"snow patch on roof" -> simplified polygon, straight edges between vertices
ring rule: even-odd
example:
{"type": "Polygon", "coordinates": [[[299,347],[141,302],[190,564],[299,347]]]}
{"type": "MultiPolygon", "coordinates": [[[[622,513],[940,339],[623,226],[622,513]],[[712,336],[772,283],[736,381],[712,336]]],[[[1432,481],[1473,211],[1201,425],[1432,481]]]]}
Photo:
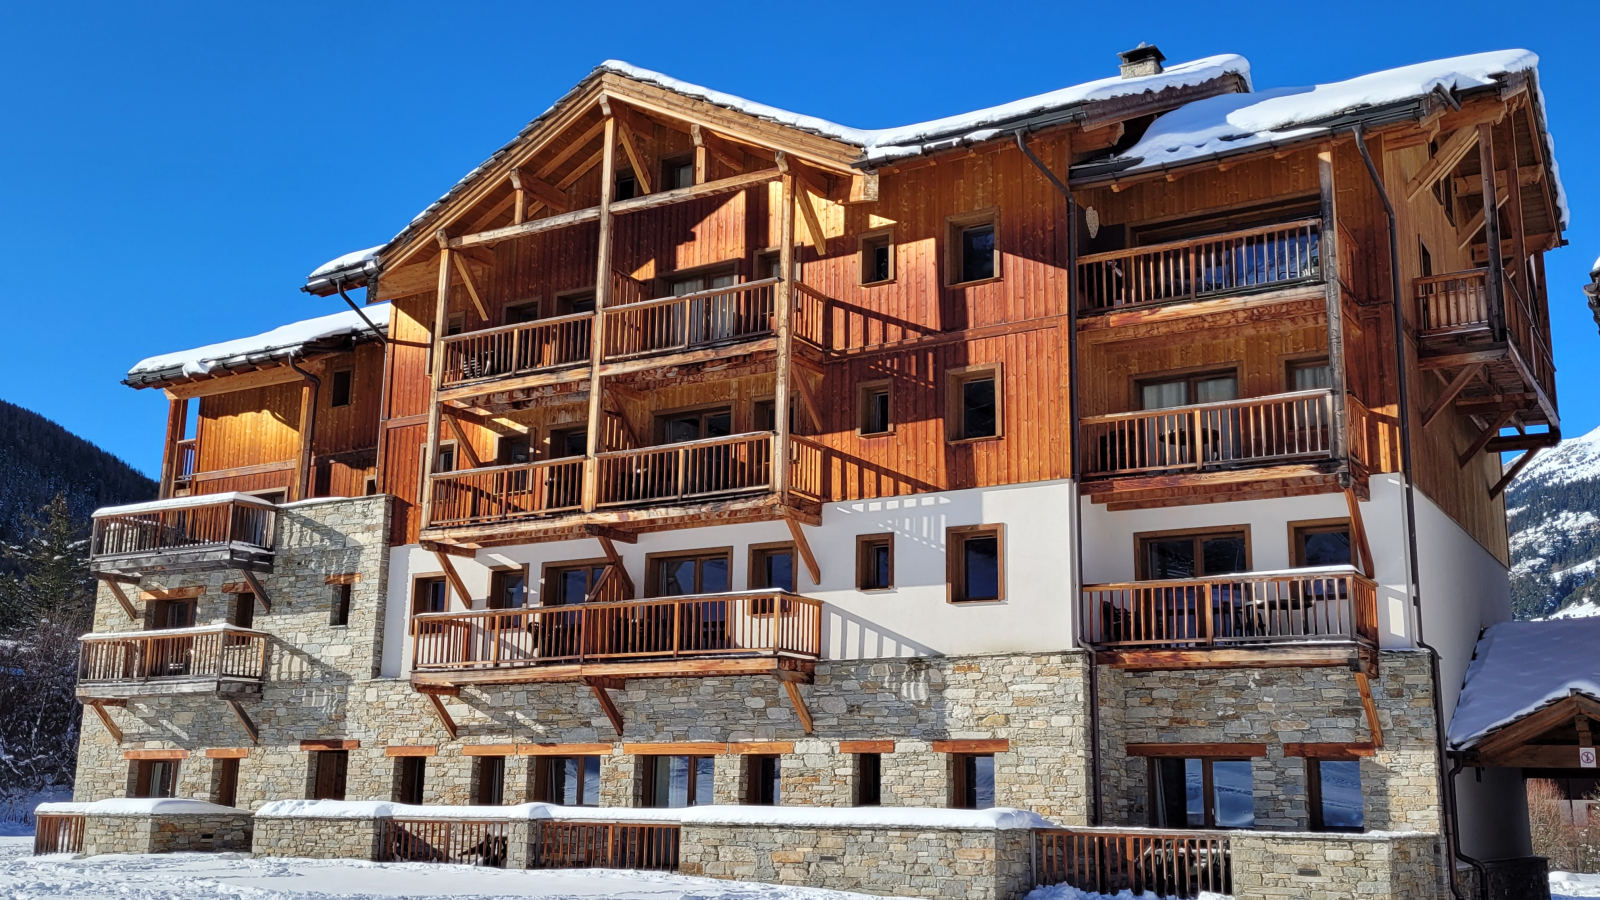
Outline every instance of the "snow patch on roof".
{"type": "Polygon", "coordinates": [[[1557,621],[1506,622],[1491,626],[1478,643],[1448,731],[1449,746],[1459,749],[1478,740],[1493,730],[1576,692],[1600,699],[1600,658],[1594,651],[1600,644],[1600,618],[1574,618],[1557,621]]]}
{"type": "Polygon", "coordinates": [[[307,280],[311,281],[328,275],[338,271],[357,268],[377,258],[384,245],[380,245],[361,250],[347,253],[325,263],[315,269],[307,276],[307,280]]]}
{"type": "MultiPolygon", "coordinates": [[[[308,344],[323,340],[371,333],[356,311],[347,311],[289,324],[258,335],[147,358],[129,369],[128,380],[161,375],[165,377],[193,377],[207,374],[215,368],[226,368],[290,356],[308,344]]],[[[365,307],[363,312],[379,329],[386,328],[391,307],[386,303],[365,307]]]]}
{"type": "Polygon", "coordinates": [[[97,509],[93,515],[97,517],[127,515],[168,510],[216,505],[229,502],[242,503],[267,508],[275,508],[275,504],[255,495],[236,492],[215,493],[171,498],[97,509]]]}
{"type": "Polygon", "coordinates": [[[68,814],[113,815],[172,815],[176,814],[205,815],[225,814],[230,815],[247,814],[247,811],[197,800],[180,798],[114,798],[88,803],[62,802],[58,803],[41,803],[35,809],[35,815],[68,814]]]}

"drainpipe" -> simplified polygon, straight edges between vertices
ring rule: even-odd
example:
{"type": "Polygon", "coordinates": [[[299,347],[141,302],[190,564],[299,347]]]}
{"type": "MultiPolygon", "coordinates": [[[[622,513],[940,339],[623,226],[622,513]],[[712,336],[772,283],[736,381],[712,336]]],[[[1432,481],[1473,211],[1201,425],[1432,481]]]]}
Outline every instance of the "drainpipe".
{"type": "MultiPolygon", "coordinates": [[[[1073,598],[1073,609],[1078,609],[1081,592],[1083,547],[1080,484],[1076,443],[1079,431],[1077,328],[1077,205],[1069,186],[1054,174],[1024,142],[1024,128],[1013,132],[1016,144],[1026,157],[1067,200],[1068,282],[1068,368],[1069,390],[1068,406],[1072,451],[1070,463],[1070,524],[1075,540],[1074,563],[1070,568],[1069,596],[1073,598]]],[[[1087,650],[1090,663],[1086,688],[1090,768],[1090,824],[1096,826],[1103,823],[1102,762],[1100,748],[1098,669],[1094,649],[1082,640],[1081,621],[1074,619],[1075,638],[1080,647],[1087,650]]]]}
{"type": "MultiPolygon", "coordinates": [[[[387,338],[358,305],[349,297],[343,284],[342,280],[335,280],[334,285],[340,295],[350,307],[362,320],[373,335],[386,347],[387,343],[387,338]]],[[[368,294],[369,298],[371,294],[370,288],[368,294]]]]}
{"type": "Polygon", "coordinates": [[[1456,879],[1455,862],[1459,857],[1480,870],[1480,896],[1488,888],[1481,863],[1460,853],[1453,772],[1447,773],[1446,737],[1441,685],[1439,652],[1424,640],[1419,569],[1406,353],[1398,247],[1397,221],[1393,205],[1365,142],[1359,121],[1351,127],[1356,144],[1385,210],[1388,227],[1395,357],[1397,369],[1397,406],[1400,434],[1401,464],[1407,540],[1408,586],[1412,601],[1416,644],[1429,653],[1436,735],[1436,744],[1446,848],[1447,878],[1452,895],[1459,900],[1465,900],[1456,879]]]}
{"type": "Polygon", "coordinates": [[[300,367],[292,354],[287,360],[288,365],[310,383],[311,387],[310,407],[305,416],[306,422],[306,433],[300,437],[307,447],[303,463],[297,466],[298,499],[307,499],[312,486],[310,482],[310,470],[312,462],[312,450],[314,438],[317,406],[320,392],[320,379],[312,373],[300,367]]]}
{"type": "MultiPolygon", "coordinates": [[[[1489,875],[1487,866],[1481,861],[1464,853],[1460,848],[1458,830],[1452,830],[1452,850],[1456,857],[1468,863],[1478,873],[1478,886],[1477,895],[1480,900],[1489,900],[1489,889],[1488,885],[1489,875]]],[[[1463,767],[1464,756],[1458,753],[1454,758],[1449,774],[1452,796],[1452,809],[1454,802],[1454,788],[1455,778],[1463,767]]],[[[1452,876],[1452,890],[1460,897],[1452,876]]]]}

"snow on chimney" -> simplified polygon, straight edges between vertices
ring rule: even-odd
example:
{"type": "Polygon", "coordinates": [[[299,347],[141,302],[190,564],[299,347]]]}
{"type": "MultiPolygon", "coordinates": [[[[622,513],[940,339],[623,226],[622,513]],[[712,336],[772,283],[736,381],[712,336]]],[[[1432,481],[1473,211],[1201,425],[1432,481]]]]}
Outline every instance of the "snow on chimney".
{"type": "Polygon", "coordinates": [[[1162,74],[1164,70],[1162,64],[1166,58],[1157,47],[1142,42],[1137,48],[1119,53],[1119,57],[1122,61],[1120,67],[1121,77],[1125,79],[1162,74]]]}

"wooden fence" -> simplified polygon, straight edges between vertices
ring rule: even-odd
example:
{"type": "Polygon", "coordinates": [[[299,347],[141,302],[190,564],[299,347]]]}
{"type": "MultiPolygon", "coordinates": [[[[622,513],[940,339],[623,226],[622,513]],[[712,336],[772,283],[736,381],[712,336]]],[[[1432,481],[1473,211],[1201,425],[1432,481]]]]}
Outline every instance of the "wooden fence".
{"type": "Polygon", "coordinates": [[[1203,892],[1232,895],[1232,865],[1230,839],[1226,834],[1198,832],[1120,832],[1099,830],[1041,829],[1035,831],[1036,883],[1040,886],[1065,884],[1082,891],[1109,895],[1126,891],[1163,897],[1194,898],[1203,892]]]}
{"type": "Polygon", "coordinates": [[[1189,649],[1222,646],[1256,645],[1322,639],[1345,639],[1377,646],[1376,584],[1347,566],[1294,572],[1229,574],[1204,578],[1084,585],[1080,618],[1087,642],[1103,648],[1189,649]]]}
{"type": "Polygon", "coordinates": [[[546,822],[538,824],[529,864],[529,868],[601,868],[675,871],[679,862],[680,830],[679,824],[633,824],[590,822],[546,822]]]}
{"type": "Polygon", "coordinates": [[[34,855],[82,852],[86,817],[82,814],[42,814],[36,816],[36,829],[33,850],[34,855]]]}
{"type": "Polygon", "coordinates": [[[1317,281],[1322,277],[1319,254],[1321,222],[1317,217],[1187,240],[1081,256],[1077,264],[1080,307],[1084,312],[1100,312],[1317,281]]]}
{"type": "Polygon", "coordinates": [[[533,518],[581,509],[585,460],[579,457],[539,461],[525,464],[468,469],[431,475],[433,499],[428,526],[433,527],[461,526],[533,518]]]}
{"type": "Polygon", "coordinates": [[[1334,446],[1332,395],[1328,390],[1313,390],[1237,400],[1082,418],[1080,430],[1084,458],[1083,473],[1086,477],[1136,474],[1160,470],[1197,469],[1246,464],[1267,464],[1291,460],[1331,456],[1334,446]]]}
{"type": "Polygon", "coordinates": [[[488,821],[464,819],[383,819],[380,847],[379,862],[421,862],[506,868],[509,856],[509,823],[504,821],[488,821]]]}

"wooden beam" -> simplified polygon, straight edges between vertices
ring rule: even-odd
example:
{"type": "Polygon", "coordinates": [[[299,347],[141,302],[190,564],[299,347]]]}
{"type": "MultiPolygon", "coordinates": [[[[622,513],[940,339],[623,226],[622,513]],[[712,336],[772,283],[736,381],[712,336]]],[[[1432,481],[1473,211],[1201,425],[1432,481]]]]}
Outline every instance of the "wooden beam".
{"type": "Polygon", "coordinates": [[[1475,748],[1485,757],[1497,756],[1540,737],[1550,730],[1571,723],[1579,710],[1575,697],[1570,695],[1549,706],[1515,719],[1479,741],[1475,748]]]}
{"type": "MultiPolygon", "coordinates": [[[[1474,243],[1479,233],[1484,230],[1487,221],[1485,213],[1487,206],[1466,223],[1459,232],[1462,236],[1459,242],[1458,249],[1465,250],[1474,243]]],[[[1496,197],[1496,210],[1508,201],[1508,191],[1502,187],[1497,190],[1496,197]]]]}
{"type": "Polygon", "coordinates": [[[616,548],[611,537],[605,534],[597,535],[598,540],[611,568],[615,570],[616,577],[620,578],[629,599],[637,596],[635,586],[627,571],[623,560],[616,548]]]}
{"type": "Polygon", "coordinates": [[[845,754],[870,753],[884,754],[895,753],[896,742],[892,740],[861,740],[857,741],[839,741],[839,752],[845,754]]]}
{"type": "Polygon", "coordinates": [[[793,539],[813,585],[820,586],[820,568],[804,533],[801,523],[791,517],[785,516],[784,520],[793,539]]]}
{"type": "Polygon", "coordinates": [[[642,148],[636,145],[637,136],[626,122],[617,120],[617,137],[629,161],[638,188],[644,194],[652,193],[652,184],[649,173],[644,164],[645,157],[642,148]]]}
{"type": "Polygon", "coordinates": [[[742,190],[775,180],[781,175],[778,169],[764,169],[752,173],[738,175],[723,179],[660,192],[613,203],[611,209],[613,214],[620,215],[742,190]]]}
{"type": "MultiPolygon", "coordinates": [[[[1457,196],[1470,195],[1481,195],[1483,191],[1482,178],[1475,176],[1462,176],[1454,179],[1454,188],[1457,196]]],[[[1543,182],[1543,170],[1539,168],[1529,168],[1519,170],[1517,181],[1519,187],[1528,187],[1543,182]]],[[[1497,186],[1510,183],[1506,173],[1507,169],[1500,169],[1497,173],[1496,180],[1497,186]]]]}
{"type": "MultiPolygon", "coordinates": [[[[597,455],[599,451],[603,395],[603,381],[601,370],[605,350],[604,335],[612,276],[612,243],[613,217],[611,211],[615,185],[615,148],[618,124],[616,118],[608,115],[604,131],[603,156],[598,213],[599,229],[597,244],[595,292],[595,308],[591,326],[591,342],[588,409],[582,502],[582,510],[587,513],[595,511],[598,500],[598,470],[597,455]]],[[[606,100],[602,97],[602,109],[606,100]]]]}
{"type": "Polygon", "coordinates": [[[610,722],[619,738],[623,737],[624,725],[622,715],[607,692],[607,686],[602,680],[585,678],[585,683],[591,690],[600,706],[610,722]]]}
{"type": "Polygon", "coordinates": [[[796,301],[793,283],[794,261],[795,176],[788,171],[787,157],[779,153],[775,158],[782,173],[779,210],[779,278],[775,299],[776,306],[775,323],[776,357],[774,407],[777,451],[772,478],[774,492],[781,502],[787,502],[789,483],[789,424],[791,367],[789,363],[793,350],[791,314],[796,301]]]}
{"type": "Polygon", "coordinates": [[[941,740],[931,742],[931,750],[936,753],[991,753],[1008,752],[1012,749],[1009,739],[956,739],[954,740],[941,740]]]}
{"type": "Polygon", "coordinates": [[[108,733],[112,736],[116,743],[120,744],[123,740],[123,734],[121,730],[115,723],[106,709],[104,704],[97,702],[91,702],[87,704],[95,713],[108,733]]]}
{"type": "Polygon", "coordinates": [[[1405,198],[1409,202],[1425,190],[1429,189],[1442,178],[1447,177],[1473,148],[1480,136],[1476,127],[1463,127],[1458,130],[1440,147],[1437,152],[1408,182],[1405,189],[1405,198]]]}
{"type": "Polygon", "coordinates": [[[472,544],[460,544],[451,542],[423,540],[419,542],[422,549],[470,559],[475,558],[480,545],[472,544]]]}
{"type": "Polygon", "coordinates": [[[432,347],[428,363],[431,370],[432,387],[428,409],[429,416],[425,450],[422,462],[424,469],[421,503],[421,526],[426,528],[431,521],[432,503],[432,476],[437,463],[440,438],[440,418],[444,409],[438,397],[443,384],[444,358],[444,339],[448,329],[450,288],[452,283],[450,258],[451,252],[445,232],[441,229],[435,236],[444,245],[440,247],[434,327],[430,336],[432,347]]]}
{"type": "Polygon", "coordinates": [[[783,683],[785,690],[805,733],[813,734],[813,719],[800,692],[798,684],[792,681],[784,680],[783,683]]]}
{"type": "Polygon", "coordinates": [[[100,579],[110,590],[130,621],[138,621],[137,611],[119,583],[116,581],[101,575],[100,579]]]}
{"type": "Polygon", "coordinates": [[[1368,674],[1364,671],[1357,670],[1352,673],[1355,679],[1372,738],[1371,742],[1374,747],[1380,749],[1384,746],[1383,734],[1372,693],[1368,674]]]}
{"type": "Polygon", "coordinates": [[[454,415],[446,413],[443,418],[457,439],[458,448],[466,457],[472,468],[481,468],[483,464],[461,426],[454,415]]]}
{"type": "Polygon", "coordinates": [[[1227,743],[1131,743],[1126,745],[1126,756],[1147,758],[1200,757],[1240,757],[1247,758],[1266,756],[1265,743],[1243,742],[1227,743]]]}
{"type": "Polygon", "coordinates": [[[451,740],[456,740],[458,733],[457,726],[444,704],[441,694],[434,692],[424,692],[431,704],[440,723],[451,740]]]}
{"type": "Polygon", "coordinates": [[[567,212],[572,209],[570,200],[565,193],[538,176],[514,168],[509,175],[513,188],[520,192],[525,192],[532,195],[545,205],[559,212],[567,212]]]}
{"type": "Polygon", "coordinates": [[[258,728],[251,719],[240,701],[232,699],[224,699],[253,743],[259,746],[260,742],[258,728]]]}
{"type": "Polygon", "coordinates": [[[1559,432],[1554,434],[1548,433],[1538,433],[1495,438],[1489,441],[1485,448],[1491,452],[1497,453],[1523,451],[1554,446],[1560,442],[1559,432]]]}
{"type": "Polygon", "coordinates": [[[163,447],[163,460],[160,475],[158,498],[165,499],[172,496],[178,461],[178,443],[185,438],[184,432],[187,418],[187,400],[168,395],[169,413],[165,440],[163,447]]]}
{"type": "Polygon", "coordinates": [[[1424,429],[1446,409],[1449,405],[1483,368],[1487,363],[1479,361],[1464,366],[1450,382],[1440,396],[1425,411],[1422,418],[1422,425],[1424,429]]]}
{"type": "Polygon", "coordinates": [[[580,526],[583,534],[594,537],[602,537],[612,541],[630,544],[636,544],[638,540],[637,533],[606,525],[590,523],[580,526]]]}
{"type": "Polygon", "coordinates": [[[1347,488],[1344,492],[1351,521],[1354,542],[1360,558],[1363,575],[1370,579],[1375,579],[1375,565],[1360,507],[1360,501],[1356,496],[1353,488],[1347,488]]]}
{"type": "Polygon", "coordinates": [[[466,609],[471,609],[473,605],[472,599],[457,571],[454,564],[447,553],[435,549],[434,554],[446,575],[447,581],[461,599],[466,609]]]}
{"type": "Polygon", "coordinates": [[[812,242],[819,256],[824,256],[827,252],[827,240],[821,224],[819,215],[812,202],[810,188],[796,191],[795,198],[812,242]]]}
{"type": "Polygon", "coordinates": [[[733,170],[742,172],[745,164],[743,152],[706,127],[696,124],[691,124],[691,135],[696,147],[704,149],[712,157],[733,170]]]}
{"type": "MultiPolygon", "coordinates": [[[[823,428],[823,420],[819,402],[804,372],[793,372],[792,378],[805,410],[812,424],[814,432],[821,432],[823,428]]],[[[792,366],[796,360],[791,359],[792,366]]]]}
{"type": "Polygon", "coordinates": [[[471,277],[466,261],[457,253],[453,258],[456,268],[481,319],[486,323],[491,319],[471,277]]]}
{"type": "Polygon", "coordinates": [[[599,216],[599,208],[591,207],[496,229],[469,234],[449,239],[451,250],[497,243],[501,241],[530,235],[596,220],[599,216]]]}
{"type": "Polygon", "coordinates": [[[300,408],[297,427],[298,447],[294,479],[291,485],[291,495],[294,500],[308,499],[312,485],[310,480],[313,457],[315,412],[317,401],[317,390],[311,379],[303,379],[301,387],[300,408]]]}
{"type": "Polygon", "coordinates": [[[1511,466],[1505,469],[1500,479],[1490,488],[1489,497],[1493,499],[1501,494],[1543,447],[1534,447],[1525,451],[1517,459],[1512,462],[1511,466]]]}
{"type": "Polygon", "coordinates": [[[850,190],[846,204],[863,204],[876,202],[879,198],[879,175],[875,172],[869,173],[858,173],[851,176],[850,190]]]}
{"type": "Polygon", "coordinates": [[[1340,271],[1340,229],[1335,225],[1339,221],[1332,147],[1328,144],[1317,152],[1321,219],[1328,226],[1321,237],[1322,245],[1321,256],[1323,273],[1332,415],[1332,456],[1340,462],[1342,478],[1347,481],[1349,471],[1346,360],[1340,271]]]}
{"type": "Polygon", "coordinates": [[[1515,414],[1515,410],[1503,410],[1491,423],[1489,427],[1485,428],[1467,449],[1458,458],[1459,467],[1465,468],[1481,450],[1482,451],[1515,414]]]}

